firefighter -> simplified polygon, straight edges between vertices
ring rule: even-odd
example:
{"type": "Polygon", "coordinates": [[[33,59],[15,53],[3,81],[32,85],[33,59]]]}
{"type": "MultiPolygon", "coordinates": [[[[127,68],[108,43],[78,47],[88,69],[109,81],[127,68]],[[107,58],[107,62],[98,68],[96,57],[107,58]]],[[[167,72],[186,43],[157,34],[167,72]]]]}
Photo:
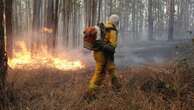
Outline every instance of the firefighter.
{"type": "MultiPolygon", "coordinates": [[[[105,37],[103,40],[103,44],[102,42],[96,42],[96,44],[95,44],[99,49],[93,52],[93,56],[95,60],[96,64],[95,69],[95,71],[89,83],[89,85],[88,90],[89,94],[95,94],[96,91],[101,84],[105,76],[107,71],[110,76],[113,89],[114,90],[119,90],[120,86],[120,85],[116,76],[116,67],[114,61],[114,55],[116,47],[117,47],[118,35],[117,27],[119,23],[119,16],[117,15],[111,15],[109,18],[108,22],[105,25],[106,29],[110,31],[108,31],[106,32],[105,37]]],[[[98,28],[97,30],[99,30],[98,28]]]]}

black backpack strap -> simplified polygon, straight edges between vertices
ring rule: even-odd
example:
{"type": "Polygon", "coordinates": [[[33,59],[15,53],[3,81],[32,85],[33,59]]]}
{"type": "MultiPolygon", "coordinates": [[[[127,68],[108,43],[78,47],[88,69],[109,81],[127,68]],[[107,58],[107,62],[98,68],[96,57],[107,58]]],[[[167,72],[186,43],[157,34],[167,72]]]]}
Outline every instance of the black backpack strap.
{"type": "Polygon", "coordinates": [[[113,30],[114,32],[115,30],[117,34],[118,32],[118,30],[117,30],[115,25],[113,24],[112,26],[114,27],[110,27],[106,28],[106,31],[109,32],[113,30]]]}
{"type": "Polygon", "coordinates": [[[106,34],[106,28],[104,24],[105,23],[100,22],[102,23],[98,23],[97,25],[100,29],[101,33],[101,40],[104,41],[106,34]]]}
{"type": "Polygon", "coordinates": [[[118,32],[118,30],[116,28],[112,27],[110,28],[106,28],[106,31],[109,32],[112,30],[118,32]]]}

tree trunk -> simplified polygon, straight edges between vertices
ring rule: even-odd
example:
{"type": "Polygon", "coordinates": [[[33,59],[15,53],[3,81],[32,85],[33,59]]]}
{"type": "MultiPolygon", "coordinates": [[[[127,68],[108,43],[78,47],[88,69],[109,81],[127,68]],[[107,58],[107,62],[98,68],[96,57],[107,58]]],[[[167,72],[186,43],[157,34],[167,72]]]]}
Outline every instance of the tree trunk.
{"type": "Polygon", "coordinates": [[[112,10],[113,0],[110,0],[110,5],[109,3],[110,8],[109,15],[110,17],[112,13],[112,10]]]}
{"type": "Polygon", "coordinates": [[[48,44],[47,45],[49,46],[49,50],[52,51],[53,51],[56,46],[57,27],[58,21],[58,2],[60,1],[56,0],[48,0],[48,4],[47,15],[47,21],[45,25],[46,25],[46,27],[52,30],[52,32],[47,34],[47,40],[48,44]]]}
{"type": "Polygon", "coordinates": [[[101,16],[101,12],[102,0],[99,0],[98,3],[98,18],[97,23],[101,22],[100,21],[101,16]]]}
{"type": "Polygon", "coordinates": [[[148,0],[148,38],[149,40],[153,40],[153,2],[152,4],[153,1],[152,0],[148,0]]]}
{"type": "Polygon", "coordinates": [[[5,10],[6,24],[6,30],[7,44],[6,42],[7,48],[7,55],[10,57],[12,57],[12,53],[13,43],[13,38],[12,23],[12,5],[13,1],[11,0],[5,0],[5,10]]]}
{"type": "MultiPolygon", "coordinates": [[[[4,22],[3,24],[4,20],[3,18],[4,10],[4,5],[3,0],[0,0],[0,99],[4,99],[5,91],[4,93],[5,79],[7,71],[7,58],[5,50],[5,44],[4,29],[4,24],[3,26],[4,22]]],[[[1,109],[5,108],[5,104],[3,103],[6,103],[2,100],[0,100],[0,109],[1,109]]]]}
{"type": "Polygon", "coordinates": [[[5,50],[5,42],[4,31],[4,27],[3,23],[4,25],[3,21],[4,22],[3,18],[4,8],[3,4],[3,0],[0,0],[0,90],[3,84],[4,86],[4,81],[7,68],[7,58],[5,50]]]}
{"type": "Polygon", "coordinates": [[[175,10],[174,7],[175,9],[174,4],[174,0],[170,0],[169,7],[170,5],[169,10],[169,22],[168,35],[168,40],[173,40],[174,28],[174,14],[175,10]]]}
{"type": "Polygon", "coordinates": [[[132,3],[132,32],[133,40],[136,40],[136,0],[133,0],[132,3]]]}
{"type": "Polygon", "coordinates": [[[33,15],[32,26],[33,36],[32,34],[33,38],[30,40],[32,41],[31,44],[32,53],[36,53],[36,49],[39,48],[40,43],[39,43],[38,39],[39,35],[38,32],[40,31],[41,21],[40,20],[41,16],[40,12],[42,1],[43,0],[34,0],[33,3],[33,15]]]}
{"type": "Polygon", "coordinates": [[[97,5],[97,0],[84,0],[85,10],[86,17],[85,15],[86,19],[85,17],[85,25],[87,26],[91,26],[96,24],[96,19],[97,5]]]}
{"type": "Polygon", "coordinates": [[[68,47],[69,43],[69,27],[70,17],[71,11],[70,13],[71,4],[71,0],[63,0],[63,18],[64,32],[63,32],[65,39],[64,37],[64,41],[65,47],[68,47]]]}
{"type": "Polygon", "coordinates": [[[57,35],[58,25],[58,10],[59,6],[58,8],[59,4],[59,0],[55,0],[55,5],[54,16],[54,20],[53,33],[54,37],[53,35],[54,39],[53,37],[54,41],[53,39],[53,45],[52,43],[54,50],[56,46],[57,41],[56,43],[57,39],[57,35]]]}

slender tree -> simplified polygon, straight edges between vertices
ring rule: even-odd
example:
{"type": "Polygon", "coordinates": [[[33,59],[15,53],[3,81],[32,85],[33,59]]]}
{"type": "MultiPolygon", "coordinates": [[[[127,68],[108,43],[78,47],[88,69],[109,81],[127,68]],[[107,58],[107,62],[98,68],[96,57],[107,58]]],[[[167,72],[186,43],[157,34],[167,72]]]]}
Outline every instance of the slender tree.
{"type": "Polygon", "coordinates": [[[153,40],[153,1],[152,0],[148,0],[148,36],[149,40],[153,40]]]}
{"type": "Polygon", "coordinates": [[[57,35],[58,25],[58,21],[59,17],[58,16],[59,4],[59,0],[55,0],[55,5],[54,12],[53,16],[54,14],[54,19],[53,23],[54,21],[53,26],[53,35],[54,39],[53,37],[53,43],[52,44],[54,49],[55,49],[57,41],[57,35]]]}
{"type": "Polygon", "coordinates": [[[11,0],[5,0],[5,10],[6,24],[6,33],[7,41],[6,46],[7,44],[6,48],[7,46],[7,53],[10,58],[12,55],[13,42],[13,38],[12,23],[12,17],[13,19],[12,14],[12,5],[13,1],[11,0]]]}
{"type": "Polygon", "coordinates": [[[3,0],[0,0],[0,90],[3,84],[4,85],[5,76],[7,68],[7,58],[5,50],[5,40],[4,31],[4,27],[3,23],[4,25],[3,21],[4,22],[3,18],[4,8],[3,0]]]}
{"type": "Polygon", "coordinates": [[[41,22],[40,18],[41,20],[41,15],[40,11],[41,7],[43,1],[41,0],[34,0],[33,5],[33,13],[32,26],[33,36],[31,40],[32,41],[31,44],[31,49],[33,50],[30,50],[34,53],[36,49],[40,46],[40,42],[36,39],[40,36],[38,36],[39,34],[38,33],[41,29],[41,22]]]}
{"type": "Polygon", "coordinates": [[[47,16],[47,22],[45,23],[45,27],[46,27],[52,30],[52,32],[48,34],[47,35],[47,40],[48,44],[46,45],[48,45],[50,50],[54,50],[54,49],[56,46],[57,29],[58,25],[57,26],[58,22],[58,6],[59,0],[48,0],[47,16]]]}
{"type": "Polygon", "coordinates": [[[102,2],[102,0],[98,0],[98,17],[97,22],[99,23],[100,22],[101,14],[102,2]]]}
{"type": "Polygon", "coordinates": [[[4,28],[4,24],[3,26],[4,22],[3,24],[4,20],[3,18],[4,10],[4,4],[3,0],[0,0],[0,95],[1,93],[0,98],[0,109],[4,110],[2,109],[6,107],[3,106],[5,106],[4,101],[1,99],[4,99],[4,94],[5,96],[4,90],[5,82],[5,78],[7,71],[7,58],[5,50],[5,43],[4,28]]]}
{"type": "Polygon", "coordinates": [[[68,47],[69,43],[69,26],[70,18],[71,10],[70,12],[71,8],[71,0],[63,0],[63,9],[62,7],[63,13],[62,11],[63,15],[63,29],[64,41],[65,47],[68,47]]]}
{"type": "Polygon", "coordinates": [[[169,21],[168,34],[168,40],[173,40],[174,28],[174,15],[175,11],[174,0],[169,0],[169,21]]]}
{"type": "Polygon", "coordinates": [[[94,24],[96,24],[96,20],[97,6],[97,0],[84,0],[85,10],[86,17],[85,15],[86,19],[85,17],[85,22],[86,26],[96,25],[94,24]]]}
{"type": "Polygon", "coordinates": [[[136,3],[137,0],[132,0],[132,32],[133,40],[137,39],[136,38],[136,5],[137,1],[136,3]]]}

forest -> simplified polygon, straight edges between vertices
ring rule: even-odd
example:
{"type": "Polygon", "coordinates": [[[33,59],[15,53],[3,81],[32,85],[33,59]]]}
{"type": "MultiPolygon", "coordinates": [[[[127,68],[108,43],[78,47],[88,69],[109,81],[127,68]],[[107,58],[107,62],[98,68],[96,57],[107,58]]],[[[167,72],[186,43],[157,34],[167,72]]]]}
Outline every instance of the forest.
{"type": "Polygon", "coordinates": [[[0,110],[193,110],[194,106],[194,25],[194,0],[0,0],[0,110]],[[105,75],[102,85],[100,85],[94,100],[89,101],[84,99],[86,93],[91,79],[97,70],[98,64],[95,57],[95,52],[84,48],[84,41],[85,33],[84,28],[97,26],[100,23],[106,23],[110,22],[111,15],[117,15],[119,18],[119,24],[115,25],[118,39],[113,62],[116,64],[116,74],[121,85],[119,92],[115,92],[109,79],[109,75],[105,75]]]}

